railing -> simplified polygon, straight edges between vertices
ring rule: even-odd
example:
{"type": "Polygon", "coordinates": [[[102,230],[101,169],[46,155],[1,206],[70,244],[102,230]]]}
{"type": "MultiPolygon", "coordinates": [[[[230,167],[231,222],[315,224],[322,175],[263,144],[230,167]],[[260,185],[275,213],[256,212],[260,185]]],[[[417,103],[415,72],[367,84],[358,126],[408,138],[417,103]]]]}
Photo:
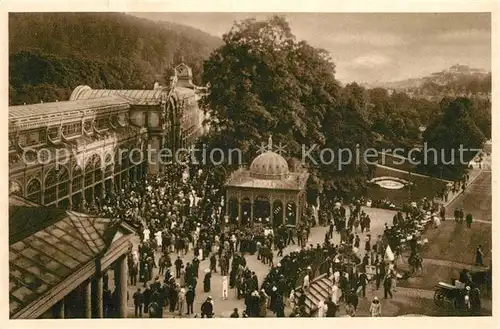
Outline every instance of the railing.
{"type": "MultiPolygon", "coordinates": [[[[310,281],[311,283],[319,278],[319,276],[323,274],[328,273],[328,266],[324,265],[328,263],[325,259],[325,255],[321,255],[320,257],[314,260],[312,264],[310,264],[312,276],[310,277],[310,281]],[[326,272],[325,270],[326,267],[326,272]]],[[[296,289],[294,290],[299,290],[302,288],[304,281],[305,276],[306,276],[308,271],[307,268],[301,270],[299,274],[295,285],[296,289]]]]}
{"type": "MultiPolygon", "coordinates": [[[[313,273],[310,279],[311,285],[315,281],[319,280],[325,277],[329,273],[332,260],[326,260],[323,255],[321,258],[310,265],[313,273]]],[[[305,275],[306,277],[307,269],[303,269],[300,273],[296,282],[296,287],[295,291],[302,291],[304,280],[305,275]]],[[[353,266],[356,270],[356,272],[360,273],[365,271],[361,260],[359,263],[353,266]]]]}

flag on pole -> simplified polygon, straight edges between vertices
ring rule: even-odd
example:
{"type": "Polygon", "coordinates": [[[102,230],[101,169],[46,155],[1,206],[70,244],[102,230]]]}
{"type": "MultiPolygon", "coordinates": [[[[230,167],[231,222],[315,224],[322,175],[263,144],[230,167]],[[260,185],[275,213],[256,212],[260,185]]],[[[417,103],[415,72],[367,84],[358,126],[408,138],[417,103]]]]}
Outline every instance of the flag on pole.
{"type": "Polygon", "coordinates": [[[387,257],[389,261],[394,261],[395,258],[393,253],[390,247],[391,246],[387,246],[385,253],[386,253],[386,257],[387,257]]]}

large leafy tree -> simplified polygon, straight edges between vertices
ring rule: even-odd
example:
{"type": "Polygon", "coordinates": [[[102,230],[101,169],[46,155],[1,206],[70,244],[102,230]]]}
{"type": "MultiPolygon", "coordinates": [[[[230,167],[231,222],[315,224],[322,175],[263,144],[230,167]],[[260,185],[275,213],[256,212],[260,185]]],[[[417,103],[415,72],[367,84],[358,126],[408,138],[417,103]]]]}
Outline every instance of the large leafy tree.
{"type": "Polygon", "coordinates": [[[360,165],[346,166],[350,170],[334,170],[339,167],[331,163],[325,164],[320,161],[320,151],[326,147],[333,150],[370,144],[371,133],[359,110],[357,103],[350,100],[348,95],[343,95],[334,75],[335,67],[326,51],[315,48],[303,41],[297,41],[283,17],[275,16],[265,21],[247,20],[235,23],[232,29],[223,36],[224,44],[215,50],[205,63],[203,78],[211,83],[211,92],[207,99],[211,133],[202,141],[212,148],[240,148],[247,164],[253,159],[260,144],[272,133],[274,143],[286,144],[287,155],[304,160],[313,174],[312,184],[318,188],[324,181],[330,192],[344,194],[345,190],[358,189],[366,182],[363,170],[359,170],[360,165]],[[311,157],[303,157],[304,151],[312,148],[311,157]]]}
{"type": "Polygon", "coordinates": [[[440,103],[443,109],[443,115],[429,126],[424,135],[425,142],[427,143],[427,159],[424,164],[426,170],[430,173],[444,177],[455,178],[460,178],[465,172],[467,168],[466,163],[472,159],[477,153],[477,150],[482,148],[486,139],[485,136],[474,120],[474,115],[475,109],[472,101],[466,98],[458,98],[453,100],[445,99],[440,103]]]}

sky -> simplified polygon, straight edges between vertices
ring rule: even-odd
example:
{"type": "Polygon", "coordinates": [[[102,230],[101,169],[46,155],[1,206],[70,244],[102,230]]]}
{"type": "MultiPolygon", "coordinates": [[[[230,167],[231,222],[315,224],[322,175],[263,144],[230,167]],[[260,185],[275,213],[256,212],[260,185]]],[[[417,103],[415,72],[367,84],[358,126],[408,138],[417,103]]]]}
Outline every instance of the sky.
{"type": "MultiPolygon", "coordinates": [[[[336,66],[336,78],[345,83],[355,81],[359,83],[369,83],[395,81],[421,77],[450,67],[455,64],[469,65],[470,67],[491,70],[491,17],[489,13],[361,13],[280,13],[289,21],[293,34],[300,40],[305,40],[312,45],[329,51],[336,66]]],[[[221,36],[229,30],[234,22],[247,18],[265,19],[273,13],[165,13],[128,13],[136,16],[156,20],[170,21],[194,27],[216,36],[221,36]]]]}

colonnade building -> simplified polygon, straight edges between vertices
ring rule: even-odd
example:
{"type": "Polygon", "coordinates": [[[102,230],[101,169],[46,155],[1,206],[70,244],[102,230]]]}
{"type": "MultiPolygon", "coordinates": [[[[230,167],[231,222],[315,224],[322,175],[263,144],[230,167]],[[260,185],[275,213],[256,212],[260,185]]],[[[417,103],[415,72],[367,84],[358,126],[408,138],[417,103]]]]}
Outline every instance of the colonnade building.
{"type": "Polygon", "coordinates": [[[176,69],[169,86],[162,87],[157,84],[150,90],[113,90],[93,89],[88,86],[77,86],[67,101],[15,106],[9,107],[9,166],[10,192],[42,205],[77,210],[81,208],[84,200],[89,204],[114,189],[120,189],[129,182],[133,182],[148,174],[158,174],[161,168],[157,161],[147,162],[146,149],[159,150],[164,147],[173,150],[191,145],[204,131],[203,123],[204,115],[197,102],[208,90],[192,85],[192,69],[181,63],[176,69]]]}
{"type": "Polygon", "coordinates": [[[119,221],[82,214],[85,203],[91,204],[108,193],[119,189],[147,175],[159,174],[163,167],[156,161],[149,161],[144,154],[147,148],[157,150],[168,148],[173,151],[181,147],[190,147],[203,132],[204,113],[197,103],[207,92],[209,88],[193,86],[191,69],[182,63],[177,67],[168,87],[156,85],[150,90],[113,90],[93,89],[88,86],[77,86],[67,101],[16,106],[9,107],[9,297],[10,319],[52,318],[75,318],[107,317],[110,310],[103,303],[103,294],[107,291],[107,272],[113,272],[114,298],[114,316],[127,317],[127,255],[132,248],[131,237],[135,234],[134,229],[119,221]]]}

